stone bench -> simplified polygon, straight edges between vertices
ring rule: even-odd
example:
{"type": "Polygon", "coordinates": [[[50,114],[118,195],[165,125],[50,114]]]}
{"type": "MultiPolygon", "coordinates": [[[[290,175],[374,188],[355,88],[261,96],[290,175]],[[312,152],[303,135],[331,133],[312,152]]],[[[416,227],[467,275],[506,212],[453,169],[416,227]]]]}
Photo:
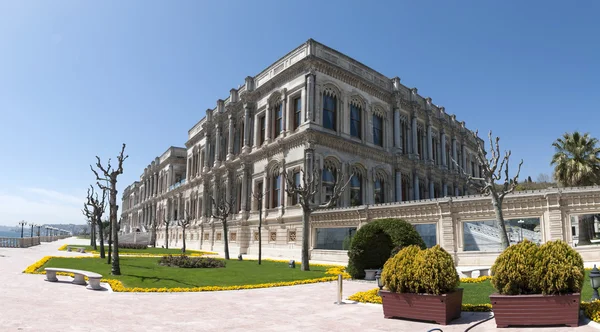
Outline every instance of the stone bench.
{"type": "Polygon", "coordinates": [[[72,283],[80,285],[86,285],[85,277],[87,277],[89,282],[90,287],[95,290],[101,290],[100,281],[102,275],[93,272],[80,270],[71,269],[63,268],[45,268],[46,274],[46,280],[52,282],[58,281],[56,276],[56,272],[74,273],[74,279],[72,283]]]}
{"type": "Polygon", "coordinates": [[[473,278],[473,272],[478,271],[479,273],[479,277],[484,276],[489,276],[490,274],[489,275],[490,268],[478,268],[474,269],[459,271],[467,277],[469,278],[473,278]]]}

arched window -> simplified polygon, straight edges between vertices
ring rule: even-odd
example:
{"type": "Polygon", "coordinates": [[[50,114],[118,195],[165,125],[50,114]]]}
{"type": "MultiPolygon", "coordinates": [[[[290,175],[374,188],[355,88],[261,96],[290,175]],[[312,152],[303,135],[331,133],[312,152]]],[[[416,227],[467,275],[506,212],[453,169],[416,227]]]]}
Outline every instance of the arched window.
{"type": "Polygon", "coordinates": [[[359,173],[355,173],[352,177],[350,181],[350,205],[353,206],[359,206],[363,204],[362,193],[362,177],[359,173]]]}
{"type": "Polygon", "coordinates": [[[323,127],[332,130],[336,131],[336,110],[337,98],[328,94],[323,94],[323,127]]]}
{"type": "Polygon", "coordinates": [[[272,193],[272,198],[271,202],[272,202],[271,208],[273,208],[281,206],[281,174],[277,173],[273,175],[272,182],[272,188],[271,195],[272,193]]]}
{"type": "Polygon", "coordinates": [[[362,119],[361,115],[362,111],[360,107],[353,104],[351,104],[350,107],[350,133],[352,137],[362,138],[362,129],[361,131],[362,123],[362,119]]]}
{"type": "Polygon", "coordinates": [[[383,146],[383,119],[381,116],[374,114],[373,117],[373,142],[374,144],[379,146],[383,146]]]}
{"type": "Polygon", "coordinates": [[[335,180],[337,175],[335,169],[334,169],[330,167],[326,167],[323,169],[322,176],[323,198],[323,202],[328,202],[331,198],[333,195],[333,191],[335,183],[335,180]]]}
{"type": "Polygon", "coordinates": [[[374,185],[374,204],[380,204],[385,202],[385,197],[384,182],[382,178],[378,176],[375,180],[374,185]]]}
{"type": "Polygon", "coordinates": [[[275,131],[274,136],[274,138],[278,137],[282,131],[283,129],[283,104],[279,103],[276,107],[275,105],[274,127],[273,125],[275,131]]]}

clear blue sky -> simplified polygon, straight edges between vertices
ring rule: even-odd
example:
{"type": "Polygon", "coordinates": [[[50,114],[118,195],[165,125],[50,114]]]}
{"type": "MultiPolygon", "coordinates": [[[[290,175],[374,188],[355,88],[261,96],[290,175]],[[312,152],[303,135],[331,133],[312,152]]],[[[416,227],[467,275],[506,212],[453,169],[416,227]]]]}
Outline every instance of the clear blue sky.
{"type": "Polygon", "coordinates": [[[412,1],[258,1],[16,1],[0,1],[0,225],[14,225],[21,219],[39,222],[84,222],[80,212],[87,186],[95,180],[88,167],[96,155],[115,158],[122,142],[127,143],[125,172],[119,179],[119,193],[139,176],[151,160],[172,145],[183,146],[189,130],[219,98],[226,98],[230,89],[244,83],[245,76],[254,75],[310,37],[344,53],[390,77],[399,76],[405,85],[418,88],[420,95],[429,96],[472,128],[484,133],[491,129],[501,137],[501,147],[512,150],[514,158],[524,158],[523,173],[535,179],[539,173],[550,173],[551,143],[565,131],[581,130],[598,137],[600,76],[600,2],[594,1],[470,1],[466,2],[412,1]]]}

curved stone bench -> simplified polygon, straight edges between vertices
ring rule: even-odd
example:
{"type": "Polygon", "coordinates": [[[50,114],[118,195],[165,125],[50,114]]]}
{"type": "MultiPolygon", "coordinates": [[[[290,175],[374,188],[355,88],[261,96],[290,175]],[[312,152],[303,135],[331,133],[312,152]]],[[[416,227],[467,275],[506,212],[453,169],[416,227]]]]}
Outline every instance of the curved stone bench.
{"type": "Polygon", "coordinates": [[[87,277],[89,282],[90,287],[95,290],[101,290],[100,281],[102,275],[94,272],[79,270],[64,268],[45,268],[46,274],[46,280],[52,282],[58,281],[56,276],[56,272],[74,273],[74,279],[72,283],[80,285],[85,285],[87,284],[84,277],[87,277]]]}

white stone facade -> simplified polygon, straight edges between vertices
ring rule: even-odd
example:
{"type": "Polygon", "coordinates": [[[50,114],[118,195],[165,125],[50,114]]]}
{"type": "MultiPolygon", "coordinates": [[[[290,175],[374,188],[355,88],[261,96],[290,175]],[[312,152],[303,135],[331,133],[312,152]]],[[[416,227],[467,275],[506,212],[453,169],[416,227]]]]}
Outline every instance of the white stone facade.
{"type": "MultiPolygon", "coordinates": [[[[139,180],[127,187],[123,194],[122,230],[148,232],[154,222],[158,225],[157,245],[165,244],[164,219],[174,221],[183,218],[183,212],[190,210],[194,225],[186,231],[187,248],[222,251],[223,237],[221,224],[210,217],[212,199],[235,198],[237,212],[228,223],[231,255],[257,253],[258,203],[250,198],[256,191],[266,193],[263,210],[263,251],[264,255],[299,258],[301,245],[301,212],[293,197],[288,197],[283,189],[285,183],[278,175],[282,170],[293,177],[301,169],[310,169],[312,164],[325,172],[320,199],[325,200],[330,190],[327,183],[328,173],[339,169],[344,174],[353,174],[354,180],[337,205],[345,211],[352,211],[346,223],[336,224],[332,228],[359,227],[361,211],[396,202],[414,201],[470,194],[466,183],[452,163],[452,158],[471,174],[478,176],[480,170],[474,155],[476,144],[469,130],[441,107],[418,95],[417,89],[405,87],[397,77],[390,79],[354,60],[313,40],[309,40],[254,77],[247,77],[243,86],[231,90],[228,99],[217,101],[216,108],[207,110],[205,116],[189,130],[185,148],[171,147],[147,167],[139,180]]],[[[345,250],[334,250],[341,245],[342,232],[317,230],[325,212],[316,214],[311,232],[312,259],[347,260],[345,250]],[[318,244],[324,241],[335,249],[322,249],[318,244]]],[[[181,232],[176,226],[169,226],[169,246],[182,246],[181,232]]]]}

